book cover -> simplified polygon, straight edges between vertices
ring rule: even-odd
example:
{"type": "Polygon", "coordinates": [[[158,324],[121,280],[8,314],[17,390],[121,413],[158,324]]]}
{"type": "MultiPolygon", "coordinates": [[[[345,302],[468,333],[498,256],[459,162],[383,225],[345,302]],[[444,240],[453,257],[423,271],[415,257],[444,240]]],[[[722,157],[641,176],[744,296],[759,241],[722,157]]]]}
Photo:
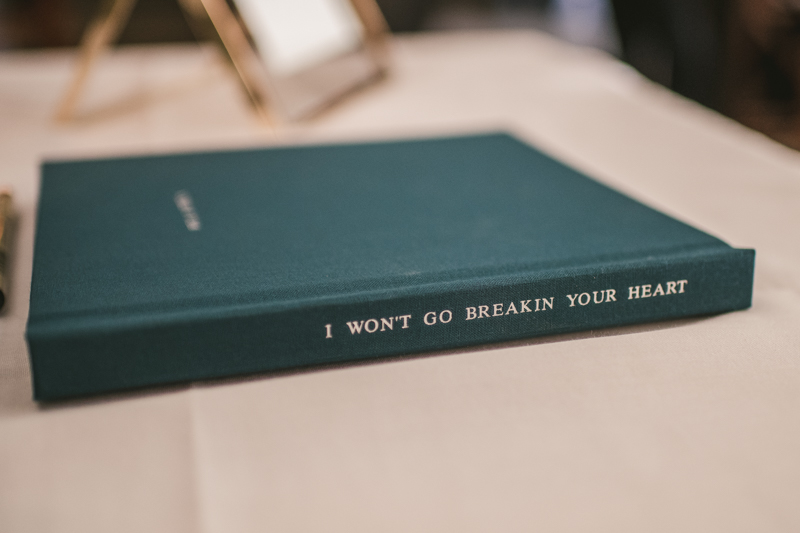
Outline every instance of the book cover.
{"type": "Polygon", "coordinates": [[[30,351],[35,399],[54,400],[155,385],[408,354],[582,330],[723,312],[750,306],[755,251],[732,248],[720,240],[628,198],[506,134],[459,137],[44,163],[42,173],[27,339],[30,351]]]}

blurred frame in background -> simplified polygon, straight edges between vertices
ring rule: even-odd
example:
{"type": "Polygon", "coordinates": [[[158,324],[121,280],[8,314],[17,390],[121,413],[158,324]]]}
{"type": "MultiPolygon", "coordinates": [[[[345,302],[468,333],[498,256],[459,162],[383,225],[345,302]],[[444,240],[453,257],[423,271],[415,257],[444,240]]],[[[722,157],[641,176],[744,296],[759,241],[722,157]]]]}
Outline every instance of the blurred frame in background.
{"type": "MultiPolygon", "coordinates": [[[[545,31],[577,44],[599,48],[619,56],[649,78],[796,149],[800,149],[800,0],[377,0],[393,32],[485,28],[531,28],[545,31]]],[[[97,0],[0,0],[0,49],[75,46],[97,7],[97,0]]],[[[119,42],[128,43],[192,41],[196,39],[175,0],[139,0],[119,42]]]]}

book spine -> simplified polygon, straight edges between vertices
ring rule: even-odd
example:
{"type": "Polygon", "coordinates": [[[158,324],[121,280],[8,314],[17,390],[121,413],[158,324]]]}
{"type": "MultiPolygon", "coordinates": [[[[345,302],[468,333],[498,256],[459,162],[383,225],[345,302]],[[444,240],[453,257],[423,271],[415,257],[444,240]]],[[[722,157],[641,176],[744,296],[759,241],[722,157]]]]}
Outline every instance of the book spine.
{"type": "Polygon", "coordinates": [[[170,320],[145,326],[108,328],[58,334],[30,325],[29,336],[36,399],[51,400],[154,385],[402,355],[578,331],[710,314],[746,308],[751,304],[754,261],[754,250],[727,249],[676,259],[662,259],[573,271],[562,271],[526,279],[518,277],[466,282],[410,296],[377,298],[364,295],[363,301],[310,305],[286,311],[221,313],[191,320],[170,320]]]}

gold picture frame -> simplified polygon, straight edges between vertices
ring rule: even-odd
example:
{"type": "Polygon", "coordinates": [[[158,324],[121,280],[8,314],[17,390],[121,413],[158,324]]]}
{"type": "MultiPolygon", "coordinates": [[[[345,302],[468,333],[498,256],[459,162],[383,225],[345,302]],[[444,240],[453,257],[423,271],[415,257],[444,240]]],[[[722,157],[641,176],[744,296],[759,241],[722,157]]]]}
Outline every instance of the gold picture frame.
{"type": "MultiPolygon", "coordinates": [[[[307,118],[317,113],[356,89],[383,77],[388,69],[388,26],[375,0],[345,0],[351,7],[363,29],[357,48],[287,76],[275,75],[258,49],[243,14],[225,0],[177,0],[196,34],[213,34],[224,50],[250,100],[258,114],[270,122],[291,121],[307,118]]],[[[130,16],[136,0],[104,0],[97,15],[87,28],[81,44],[80,57],[73,77],[55,115],[58,121],[69,121],[72,117],[93,65],[100,54],[115,42],[130,16]]]]}

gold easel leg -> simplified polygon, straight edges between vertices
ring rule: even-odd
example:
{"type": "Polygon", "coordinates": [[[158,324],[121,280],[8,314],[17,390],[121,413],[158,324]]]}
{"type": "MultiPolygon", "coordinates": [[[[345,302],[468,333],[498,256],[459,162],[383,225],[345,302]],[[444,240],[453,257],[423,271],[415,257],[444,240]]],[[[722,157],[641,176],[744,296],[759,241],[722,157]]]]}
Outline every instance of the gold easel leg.
{"type": "Polygon", "coordinates": [[[109,44],[116,39],[127,21],[135,4],[136,0],[107,0],[102,3],[101,10],[85,32],[81,47],[81,54],[76,72],[71,84],[58,109],[56,116],[57,121],[66,121],[70,119],[94,61],[109,44]]]}
{"type": "Polygon", "coordinates": [[[253,50],[239,22],[225,0],[183,0],[200,2],[216,30],[223,47],[235,69],[260,119],[271,127],[275,127],[276,122],[268,107],[267,96],[261,88],[256,73],[258,69],[254,64],[260,61],[253,50]]]}

